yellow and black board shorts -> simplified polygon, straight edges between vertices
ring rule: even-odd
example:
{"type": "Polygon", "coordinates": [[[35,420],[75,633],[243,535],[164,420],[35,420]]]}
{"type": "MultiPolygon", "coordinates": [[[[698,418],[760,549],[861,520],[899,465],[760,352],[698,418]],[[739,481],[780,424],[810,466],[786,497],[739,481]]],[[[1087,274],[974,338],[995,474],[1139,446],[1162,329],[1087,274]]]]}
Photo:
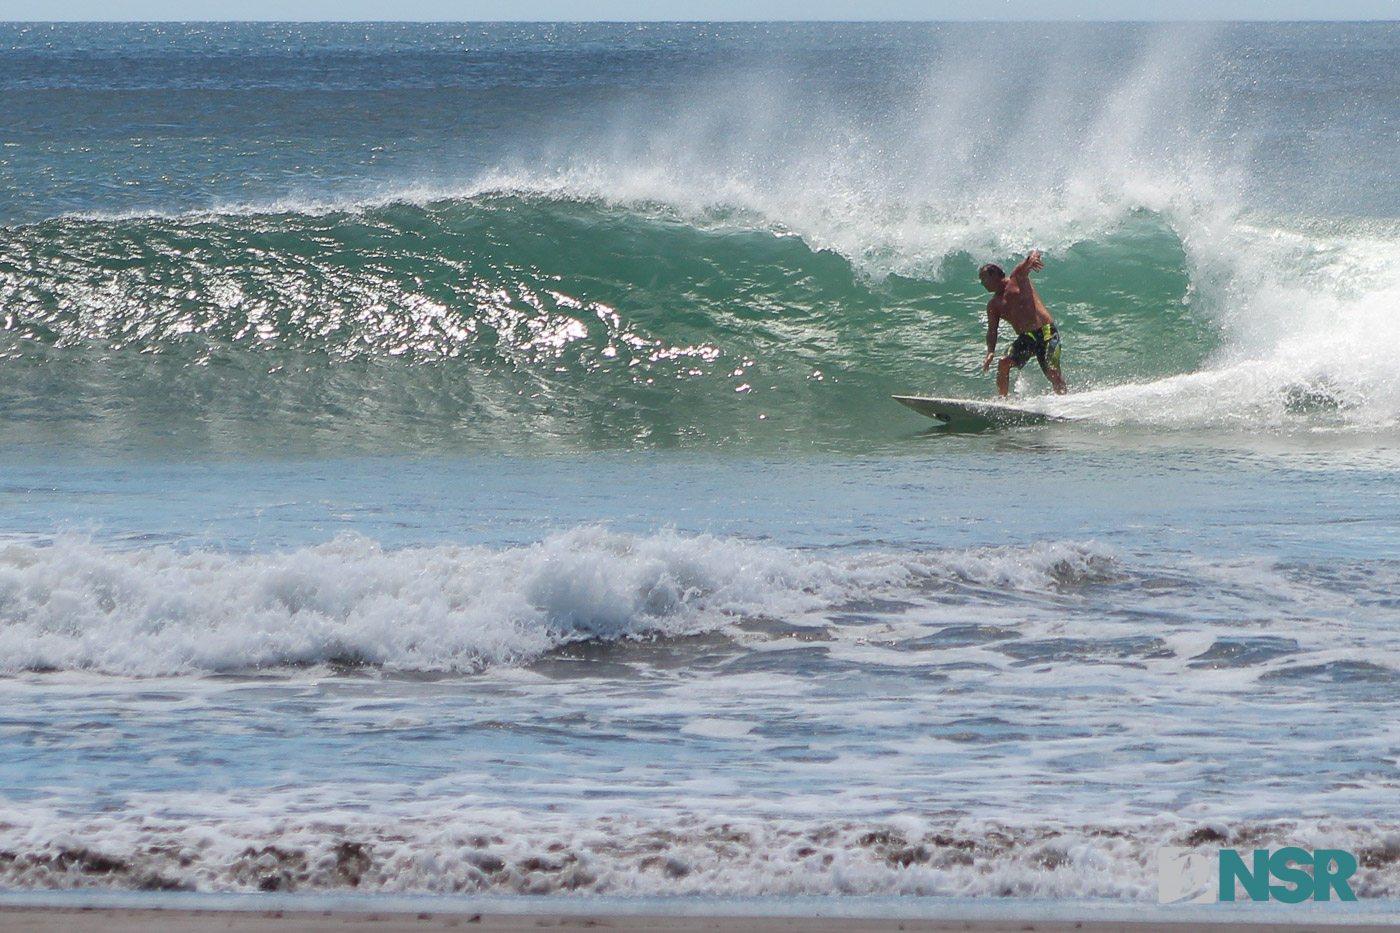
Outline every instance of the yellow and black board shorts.
{"type": "Polygon", "coordinates": [[[1021,333],[1006,354],[1017,368],[1022,367],[1033,355],[1037,358],[1043,368],[1060,369],[1061,343],[1055,324],[1048,324],[1043,327],[1021,333]]]}

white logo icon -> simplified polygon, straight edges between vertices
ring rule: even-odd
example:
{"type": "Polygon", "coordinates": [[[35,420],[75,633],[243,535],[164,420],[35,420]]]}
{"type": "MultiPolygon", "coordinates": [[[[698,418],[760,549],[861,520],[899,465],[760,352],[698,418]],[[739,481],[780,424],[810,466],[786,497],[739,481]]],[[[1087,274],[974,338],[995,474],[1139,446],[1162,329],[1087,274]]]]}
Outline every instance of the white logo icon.
{"type": "Polygon", "coordinates": [[[1204,853],[1185,848],[1161,847],[1158,851],[1159,873],[1159,902],[1163,904],[1212,904],[1217,902],[1216,880],[1209,857],[1204,853]]]}

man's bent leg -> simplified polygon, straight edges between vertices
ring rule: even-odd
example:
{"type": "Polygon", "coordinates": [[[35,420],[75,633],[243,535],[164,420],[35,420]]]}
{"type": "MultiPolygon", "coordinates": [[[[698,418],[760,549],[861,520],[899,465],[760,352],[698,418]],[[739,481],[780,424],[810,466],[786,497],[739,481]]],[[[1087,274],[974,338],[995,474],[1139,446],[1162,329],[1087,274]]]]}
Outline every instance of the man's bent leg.
{"type": "Polygon", "coordinates": [[[998,362],[997,377],[997,387],[999,396],[1006,397],[1009,393],[1009,386],[1010,372],[1014,364],[1013,359],[1008,356],[1003,358],[998,362]]]}
{"type": "MultiPolygon", "coordinates": [[[[1067,386],[1063,378],[1060,367],[1061,353],[1061,345],[1058,333],[1053,333],[1046,348],[1046,353],[1040,355],[1039,362],[1044,373],[1054,388],[1056,394],[1062,395],[1067,393],[1067,386]]],[[[1049,329],[1053,331],[1053,326],[1049,329]]]]}

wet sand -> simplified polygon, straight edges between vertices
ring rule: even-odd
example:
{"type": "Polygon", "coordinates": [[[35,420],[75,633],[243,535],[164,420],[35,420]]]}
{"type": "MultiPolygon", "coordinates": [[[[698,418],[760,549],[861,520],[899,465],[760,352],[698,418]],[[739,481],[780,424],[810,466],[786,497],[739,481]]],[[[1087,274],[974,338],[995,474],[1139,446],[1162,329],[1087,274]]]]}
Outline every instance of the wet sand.
{"type": "Polygon", "coordinates": [[[329,911],[267,911],[17,907],[0,908],[0,929],[7,933],[214,933],[219,930],[240,933],[327,933],[344,930],[359,933],[429,933],[441,930],[458,930],[464,933],[522,933],[526,931],[617,931],[623,933],[844,933],[1078,933],[1260,933],[1281,930],[1291,933],[1342,931],[1354,933],[1394,933],[1394,924],[1319,922],[1314,919],[1225,922],[1142,920],[1060,920],[994,919],[990,920],[766,917],[704,917],[663,915],[432,913],[329,911]]]}

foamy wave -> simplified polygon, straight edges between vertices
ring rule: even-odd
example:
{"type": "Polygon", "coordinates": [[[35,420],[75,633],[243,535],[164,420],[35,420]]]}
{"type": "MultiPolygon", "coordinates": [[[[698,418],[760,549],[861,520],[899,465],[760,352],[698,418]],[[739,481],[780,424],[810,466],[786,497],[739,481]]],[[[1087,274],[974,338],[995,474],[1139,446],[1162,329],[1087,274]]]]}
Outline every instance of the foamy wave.
{"type": "Polygon", "coordinates": [[[1044,411],[1101,425],[1146,424],[1177,428],[1385,431],[1400,427],[1400,380],[1374,327],[1376,310],[1400,305],[1400,229],[1392,222],[1308,223],[1278,219],[1209,216],[1175,217],[1191,275],[1191,303],[1207,311],[1225,339],[1204,368],[1149,381],[1094,387],[1064,398],[1034,400],[1044,411]]]}
{"type": "Polygon", "coordinates": [[[801,601],[810,581],[788,579],[803,570],[781,554],[730,542],[665,534],[635,539],[589,528],[553,537],[532,547],[501,551],[448,547],[387,551],[361,536],[344,536],[327,545],[272,556],[240,557],[208,552],[182,554],[166,549],[112,554],[80,541],[47,548],[11,547],[0,553],[0,650],[9,668],[93,669],[111,673],[154,674],[346,661],[420,670],[459,670],[529,659],[565,642],[591,637],[614,638],[648,632],[691,632],[717,625],[727,613],[757,610],[786,594],[801,601]]]}
{"type": "Polygon", "coordinates": [[[396,670],[472,670],[484,665],[521,663],[572,641],[702,633],[747,615],[795,616],[860,596],[896,595],[944,582],[982,582],[1038,589],[1101,571],[1113,558],[1090,546],[1050,543],[1021,549],[866,555],[838,558],[721,538],[663,532],[649,536],[623,535],[592,526],[556,534],[532,546],[506,549],[440,547],[387,550],[363,536],[347,535],[325,545],[279,554],[251,556],[163,548],[114,553],[78,539],[47,546],[12,545],[0,551],[0,670],[89,670],[129,676],[331,663],[368,664],[396,670]]]}
{"type": "Polygon", "coordinates": [[[1392,898],[1400,894],[1394,866],[1400,862],[1400,828],[1395,825],[1303,822],[1195,822],[1174,818],[1135,824],[1078,825],[1053,821],[1028,826],[973,819],[934,820],[908,815],[881,822],[778,822],[739,817],[680,816],[666,823],[621,817],[579,821],[510,811],[472,811],[434,813],[432,819],[398,823],[263,821],[200,822],[103,820],[87,822],[49,821],[49,814],[6,814],[0,829],[0,886],[24,890],[93,888],[217,892],[335,892],[504,895],[580,893],[601,895],[778,896],[827,895],[1058,897],[1157,901],[1157,847],[1338,848],[1355,853],[1362,865],[1349,884],[1359,898],[1392,898]]]}

